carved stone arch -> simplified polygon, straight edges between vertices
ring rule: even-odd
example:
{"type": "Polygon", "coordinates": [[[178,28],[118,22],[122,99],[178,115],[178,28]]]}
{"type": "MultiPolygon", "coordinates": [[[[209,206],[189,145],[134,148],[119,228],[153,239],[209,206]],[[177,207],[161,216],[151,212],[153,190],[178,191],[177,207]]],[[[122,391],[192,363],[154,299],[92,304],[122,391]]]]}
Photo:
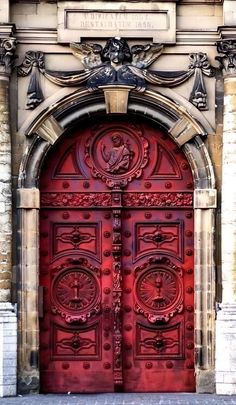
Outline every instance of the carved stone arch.
{"type": "MultiPolygon", "coordinates": [[[[143,95],[132,90],[130,93],[127,113],[143,116],[157,122],[168,132],[170,136],[183,150],[192,168],[195,184],[195,188],[215,188],[215,183],[214,174],[208,152],[202,140],[212,129],[202,113],[197,110],[192,104],[179,97],[177,102],[168,97],[156,92],[148,90],[143,95]],[[179,104],[180,100],[184,102],[184,106],[179,104]],[[187,105],[192,113],[190,114],[187,109],[187,105]]],[[[50,98],[34,111],[33,115],[29,121],[25,122],[19,132],[27,136],[39,135],[32,142],[30,150],[27,151],[22,162],[19,179],[20,178],[21,187],[35,187],[34,181],[38,178],[37,167],[37,162],[41,161],[47,149],[46,143],[50,146],[70,127],[76,124],[79,120],[88,118],[96,113],[106,113],[106,105],[104,101],[104,95],[102,91],[97,92],[93,94],[83,89],[71,93],[59,91],[59,100],[54,96],[50,98]],[[34,158],[37,153],[37,158],[34,166],[33,162],[34,158]],[[32,166],[35,170],[32,173],[32,166]],[[34,149],[35,153],[30,152],[34,149]]]]}
{"type": "MultiPolygon", "coordinates": [[[[184,105],[160,93],[150,90],[141,95],[130,88],[127,109],[127,113],[148,119],[162,127],[184,152],[192,169],[194,182],[195,234],[195,298],[196,362],[197,392],[204,392],[214,380],[214,312],[215,286],[213,245],[214,233],[214,209],[216,205],[216,195],[214,174],[212,164],[203,139],[212,129],[202,114],[194,107],[185,101],[184,105]],[[192,113],[187,110],[188,104],[192,113]]],[[[32,364],[31,359],[37,355],[38,345],[38,315],[40,308],[38,297],[38,221],[39,199],[38,181],[42,163],[55,142],[70,128],[79,122],[97,114],[106,114],[106,104],[104,100],[104,89],[91,94],[86,89],[73,91],[61,91],[59,100],[56,95],[51,99],[46,101],[34,111],[32,118],[19,131],[27,136],[32,137],[32,141],[22,161],[19,175],[18,206],[20,212],[19,231],[21,242],[19,271],[22,288],[19,292],[19,300],[21,309],[19,320],[19,339],[20,343],[19,364],[19,389],[23,392],[39,389],[39,376],[37,364],[32,364]],[[32,308],[30,317],[28,308],[32,308]]],[[[118,86],[113,86],[114,90],[119,90],[118,86]]]]}

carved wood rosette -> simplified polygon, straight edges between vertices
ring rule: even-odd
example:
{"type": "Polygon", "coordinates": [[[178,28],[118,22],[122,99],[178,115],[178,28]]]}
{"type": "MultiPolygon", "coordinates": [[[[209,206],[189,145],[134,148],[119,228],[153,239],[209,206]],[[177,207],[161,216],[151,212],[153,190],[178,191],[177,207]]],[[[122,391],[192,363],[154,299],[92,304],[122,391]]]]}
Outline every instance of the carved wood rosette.
{"type": "Polygon", "coordinates": [[[113,266],[113,315],[114,319],[113,330],[113,345],[114,349],[113,354],[114,364],[113,368],[114,372],[113,376],[114,382],[114,386],[117,390],[121,387],[123,383],[122,366],[122,355],[121,351],[122,345],[122,323],[121,314],[122,292],[122,286],[121,257],[122,253],[121,230],[122,226],[121,225],[122,191],[118,189],[119,190],[113,190],[112,195],[112,206],[113,204],[112,219],[113,237],[112,244],[113,266]]]}

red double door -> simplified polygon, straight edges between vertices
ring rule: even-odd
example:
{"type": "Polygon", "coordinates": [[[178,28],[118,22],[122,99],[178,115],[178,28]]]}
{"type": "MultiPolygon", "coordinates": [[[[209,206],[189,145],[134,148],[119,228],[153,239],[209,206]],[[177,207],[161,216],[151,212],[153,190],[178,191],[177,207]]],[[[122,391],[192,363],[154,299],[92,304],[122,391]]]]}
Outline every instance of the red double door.
{"type": "Polygon", "coordinates": [[[41,177],[40,258],[40,353],[41,392],[104,392],[123,391],[127,392],[194,391],[194,313],[192,175],[186,157],[170,138],[157,128],[132,120],[103,121],[92,123],[67,136],[54,147],[43,168],[41,177]]]}

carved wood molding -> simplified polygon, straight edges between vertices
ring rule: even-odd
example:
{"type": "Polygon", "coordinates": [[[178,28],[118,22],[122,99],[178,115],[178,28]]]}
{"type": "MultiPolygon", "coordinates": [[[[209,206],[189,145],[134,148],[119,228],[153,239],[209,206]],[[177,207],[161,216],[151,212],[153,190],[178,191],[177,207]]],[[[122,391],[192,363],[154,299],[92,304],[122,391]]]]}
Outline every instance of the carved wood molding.
{"type": "MultiPolygon", "coordinates": [[[[75,193],[67,192],[69,193],[57,192],[43,192],[41,195],[41,207],[99,207],[97,206],[106,207],[112,207],[112,198],[110,193],[75,193]]],[[[171,192],[149,193],[137,193],[125,193],[123,196],[123,206],[128,207],[175,207],[193,207],[193,193],[187,192],[171,192]]]]}

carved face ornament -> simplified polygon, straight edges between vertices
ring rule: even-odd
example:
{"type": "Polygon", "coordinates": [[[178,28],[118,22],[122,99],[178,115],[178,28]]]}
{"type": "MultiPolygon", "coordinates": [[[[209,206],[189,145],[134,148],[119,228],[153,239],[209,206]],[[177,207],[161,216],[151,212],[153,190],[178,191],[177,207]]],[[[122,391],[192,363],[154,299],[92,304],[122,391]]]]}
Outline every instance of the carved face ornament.
{"type": "Polygon", "coordinates": [[[131,55],[130,50],[126,41],[119,37],[115,37],[108,40],[105,47],[103,51],[103,57],[106,59],[110,60],[111,64],[119,65],[122,64],[125,60],[129,61],[131,59],[131,55]]]}
{"type": "Polygon", "coordinates": [[[119,147],[120,145],[124,143],[122,136],[118,133],[115,133],[114,135],[113,133],[112,140],[114,147],[119,147]]]}

